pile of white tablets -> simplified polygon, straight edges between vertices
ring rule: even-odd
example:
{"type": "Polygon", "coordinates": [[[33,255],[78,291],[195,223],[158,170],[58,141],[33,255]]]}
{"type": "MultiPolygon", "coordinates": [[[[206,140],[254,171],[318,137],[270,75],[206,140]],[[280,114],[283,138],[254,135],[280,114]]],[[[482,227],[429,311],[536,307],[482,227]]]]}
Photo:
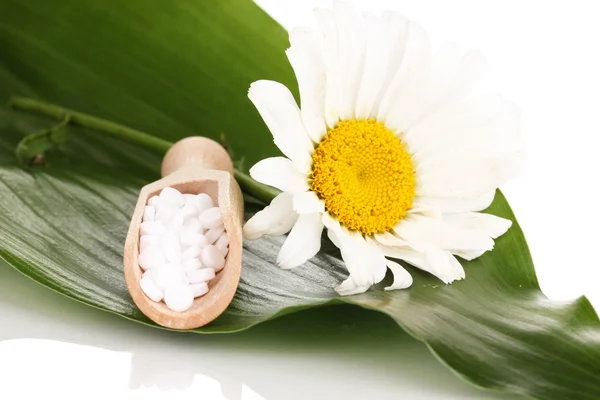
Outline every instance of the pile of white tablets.
{"type": "Polygon", "coordinates": [[[208,283],[224,266],[229,247],[229,237],[224,227],[220,209],[207,194],[183,194],[171,187],[166,187],[158,195],[150,198],[145,208],[140,229],[140,239],[138,263],[144,272],[139,283],[142,290],[150,299],[156,302],[164,301],[167,307],[176,312],[186,311],[192,304],[195,298],[208,293],[208,283]]]}

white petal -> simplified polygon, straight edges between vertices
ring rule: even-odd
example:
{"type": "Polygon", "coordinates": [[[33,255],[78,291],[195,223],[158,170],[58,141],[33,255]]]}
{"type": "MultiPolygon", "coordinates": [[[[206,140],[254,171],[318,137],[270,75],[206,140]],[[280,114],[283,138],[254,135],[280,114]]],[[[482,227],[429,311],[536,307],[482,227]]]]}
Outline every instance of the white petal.
{"type": "Polygon", "coordinates": [[[427,156],[431,154],[448,154],[447,148],[455,150],[465,147],[469,149],[481,147],[493,150],[495,146],[490,145],[490,140],[494,144],[511,139],[510,143],[520,138],[520,114],[518,108],[512,103],[495,94],[482,94],[465,101],[453,102],[448,104],[437,112],[433,113],[406,132],[404,139],[419,163],[425,161],[425,157],[429,158],[431,163],[436,163],[427,156]]]}
{"type": "Polygon", "coordinates": [[[494,190],[516,176],[522,168],[522,154],[516,153],[506,157],[477,157],[467,158],[441,163],[435,170],[428,173],[418,174],[416,192],[419,196],[436,197],[477,197],[494,190]]]}
{"type": "Polygon", "coordinates": [[[450,283],[454,281],[463,279],[465,276],[464,270],[462,266],[454,257],[450,252],[438,250],[426,251],[425,256],[432,273],[445,283],[450,283]]]}
{"type": "Polygon", "coordinates": [[[244,237],[249,240],[258,239],[264,235],[279,236],[284,234],[291,230],[298,218],[298,214],[292,210],[292,202],[293,196],[289,193],[281,193],[271,201],[270,205],[257,213],[247,221],[243,228],[244,237]]]}
{"type": "Polygon", "coordinates": [[[449,251],[442,250],[431,248],[423,252],[398,248],[382,247],[382,250],[386,256],[402,260],[437,277],[445,283],[464,278],[464,271],[462,267],[449,251]]]}
{"type": "Polygon", "coordinates": [[[406,132],[412,125],[450,103],[464,98],[478,82],[485,65],[485,59],[479,52],[471,51],[463,54],[456,45],[450,43],[443,46],[435,55],[432,62],[431,74],[421,74],[419,82],[412,82],[405,92],[394,103],[390,109],[385,122],[387,126],[399,132],[406,132]]]}
{"type": "Polygon", "coordinates": [[[337,72],[338,66],[337,59],[338,37],[333,11],[326,9],[317,8],[314,11],[317,21],[322,31],[323,39],[322,54],[326,73],[324,114],[327,126],[331,128],[336,126],[339,120],[340,111],[339,111],[341,80],[342,74],[337,72]]]}
{"type": "MultiPolygon", "coordinates": [[[[338,36],[337,37],[337,67],[335,73],[342,73],[340,81],[341,85],[338,90],[339,94],[338,100],[339,114],[340,119],[345,120],[355,118],[356,100],[365,58],[365,39],[364,24],[360,14],[352,7],[340,1],[336,1],[333,7],[338,36]]],[[[330,75],[328,70],[328,80],[330,75]]]]}
{"type": "Polygon", "coordinates": [[[328,236],[336,246],[341,249],[347,241],[346,235],[343,229],[338,220],[333,217],[327,212],[322,214],[322,222],[328,231],[328,236]]]}
{"type": "Polygon", "coordinates": [[[453,254],[462,258],[468,261],[472,260],[479,257],[484,254],[487,250],[463,250],[461,251],[452,251],[453,254]]]}
{"type": "MultiPolygon", "coordinates": [[[[442,78],[433,82],[433,87],[438,89],[438,96],[431,96],[433,100],[428,108],[423,110],[416,118],[412,120],[406,130],[410,129],[412,125],[418,123],[430,114],[439,110],[448,104],[466,98],[479,83],[484,73],[486,66],[486,61],[484,56],[479,51],[471,50],[462,55],[457,66],[456,70],[448,66],[446,62],[441,62],[436,65],[438,68],[431,74],[435,77],[439,76],[442,78]],[[453,74],[444,76],[446,71],[451,71],[453,74]],[[444,82],[448,85],[441,85],[440,81],[444,82]]],[[[454,64],[453,60],[448,62],[454,64]]]]}
{"type": "Polygon", "coordinates": [[[337,287],[334,289],[342,296],[346,296],[363,293],[369,289],[371,285],[361,286],[357,286],[354,280],[350,277],[345,280],[337,287]]]}
{"type": "Polygon", "coordinates": [[[322,217],[322,221],[326,228],[334,233],[336,238],[338,238],[339,239],[336,239],[341,241],[343,239],[338,237],[342,235],[342,229],[340,224],[338,220],[333,217],[327,212],[325,213],[324,213],[322,217]]]}
{"type": "Polygon", "coordinates": [[[272,157],[260,161],[251,168],[249,172],[251,177],[257,181],[267,185],[275,187],[285,192],[297,193],[306,191],[309,187],[306,176],[298,171],[289,159],[282,157],[272,157]]]}
{"type": "Polygon", "coordinates": [[[381,18],[376,17],[371,13],[364,13],[363,16],[365,24],[366,42],[365,55],[363,73],[359,84],[355,112],[356,119],[366,119],[371,116],[371,112],[382,88],[382,85],[388,65],[389,52],[386,46],[385,35],[385,26],[382,22],[381,18]]]}
{"type": "MultiPolygon", "coordinates": [[[[487,62],[483,54],[477,50],[470,50],[463,54],[462,56],[456,72],[451,80],[451,84],[447,93],[447,97],[443,97],[438,100],[442,103],[457,100],[462,98],[466,98],[479,83],[484,74],[487,67],[487,62]]],[[[443,64],[440,67],[445,68],[443,64]]]]}
{"type": "Polygon", "coordinates": [[[417,214],[437,219],[442,219],[442,213],[440,209],[435,205],[430,205],[425,202],[421,201],[424,198],[416,196],[414,200],[413,199],[413,204],[411,208],[406,212],[409,214],[417,214]]]}
{"type": "Polygon", "coordinates": [[[512,221],[489,214],[473,212],[468,212],[464,213],[444,215],[444,221],[451,225],[473,230],[482,231],[487,235],[494,239],[504,234],[509,229],[512,224],[512,221]]]}
{"type": "Polygon", "coordinates": [[[523,165],[523,142],[520,134],[518,110],[510,103],[497,97],[484,96],[464,104],[453,104],[408,132],[404,138],[413,156],[417,172],[417,192],[419,196],[436,197],[478,197],[490,192],[516,175],[523,165]]]}
{"type": "Polygon", "coordinates": [[[398,38],[398,30],[405,30],[407,25],[405,18],[396,14],[388,15],[388,19],[377,17],[370,13],[364,13],[363,17],[365,24],[366,44],[365,51],[364,66],[358,89],[355,114],[357,119],[365,119],[376,115],[376,107],[385,87],[390,78],[388,72],[396,66],[391,64],[399,51],[401,57],[403,49],[398,49],[398,45],[403,46],[404,40],[398,38]]]}
{"type": "Polygon", "coordinates": [[[365,286],[369,286],[384,280],[386,269],[386,259],[381,252],[365,244],[362,244],[356,239],[343,244],[341,250],[343,260],[350,274],[356,285],[361,287],[365,286]]]}
{"type": "Polygon", "coordinates": [[[277,262],[280,267],[286,269],[293,268],[303,264],[309,259],[316,255],[321,246],[321,235],[324,226],[321,221],[321,215],[317,213],[309,214],[300,215],[296,223],[282,246],[277,259],[277,262]]]}
{"type": "Polygon", "coordinates": [[[386,232],[379,234],[373,234],[373,238],[376,243],[386,246],[396,247],[401,246],[405,246],[408,244],[402,240],[391,232],[386,232]]]}
{"type": "Polygon", "coordinates": [[[399,69],[404,57],[408,35],[409,23],[406,17],[395,12],[385,11],[381,17],[381,21],[377,23],[383,26],[384,31],[383,36],[384,43],[383,48],[384,54],[381,55],[381,66],[383,70],[381,76],[381,87],[377,88],[377,94],[368,116],[375,117],[378,115],[381,102],[391,86],[394,77],[399,69]]]}
{"type": "MultiPolygon", "coordinates": [[[[340,248],[342,247],[342,243],[340,239],[338,238],[338,234],[335,230],[327,228],[327,233],[328,237],[331,241],[336,247],[340,248]]],[[[323,222],[325,222],[325,219],[323,219],[323,222]]],[[[325,226],[327,227],[326,223],[325,226]]]]}
{"type": "Polygon", "coordinates": [[[424,252],[420,252],[412,249],[398,247],[380,246],[381,251],[383,252],[385,256],[394,258],[402,260],[416,267],[424,270],[431,273],[428,269],[428,263],[425,257],[424,252]]]}
{"type": "Polygon", "coordinates": [[[325,110],[325,117],[328,127],[335,127],[340,119],[350,119],[354,116],[359,80],[362,74],[364,59],[364,49],[365,43],[363,22],[356,10],[342,2],[334,2],[333,11],[320,9],[314,10],[323,34],[323,55],[325,63],[326,77],[325,110]]]}
{"type": "Polygon", "coordinates": [[[465,120],[470,117],[473,119],[471,112],[472,109],[467,102],[453,102],[437,112],[430,115],[408,130],[404,134],[403,139],[413,157],[413,161],[419,164],[426,161],[427,152],[437,149],[442,150],[446,150],[458,140],[467,140],[473,133],[472,129],[464,130],[465,120]],[[438,142],[442,142],[445,146],[440,146],[438,142]],[[454,135],[448,135],[449,131],[454,135]]]}
{"type": "Polygon", "coordinates": [[[459,213],[473,211],[480,211],[488,208],[494,199],[496,191],[492,190],[480,196],[467,198],[455,197],[457,198],[427,197],[421,197],[415,198],[415,202],[436,208],[443,213],[459,213]]]}
{"type": "Polygon", "coordinates": [[[409,22],[408,31],[408,35],[402,61],[390,84],[388,89],[382,99],[378,109],[377,119],[385,122],[393,104],[403,95],[411,91],[411,86],[418,85],[423,76],[428,74],[431,67],[431,47],[429,39],[426,33],[421,26],[413,22],[409,22]]]}
{"type": "Polygon", "coordinates": [[[294,194],[293,206],[294,210],[300,214],[319,213],[323,213],[325,210],[325,205],[323,200],[319,199],[315,192],[311,191],[304,192],[294,194]]]}
{"type": "Polygon", "coordinates": [[[310,171],[311,157],[313,149],[312,143],[304,128],[298,107],[290,91],[282,84],[274,81],[260,80],[251,84],[248,96],[255,106],[272,134],[275,143],[280,149],[294,164],[299,171],[306,172],[310,171]]]}
{"type": "Polygon", "coordinates": [[[466,275],[464,269],[462,265],[451,253],[452,252],[448,252],[447,255],[450,261],[451,266],[455,276],[455,280],[459,280],[464,279],[466,275]]]}
{"type": "Polygon", "coordinates": [[[326,79],[324,62],[321,55],[320,40],[313,31],[307,28],[295,28],[290,33],[289,37],[291,46],[286,52],[289,60],[293,68],[298,82],[301,104],[301,115],[303,123],[307,133],[315,143],[319,143],[326,132],[326,127],[324,118],[325,102],[325,85],[326,79]]]}
{"type": "Polygon", "coordinates": [[[441,220],[417,215],[408,216],[394,227],[394,233],[416,250],[423,251],[430,249],[459,250],[465,250],[482,249],[491,250],[494,245],[493,240],[487,235],[481,232],[450,225],[441,220]]]}
{"type": "Polygon", "coordinates": [[[323,222],[329,231],[333,231],[333,237],[332,241],[339,247],[345,264],[349,272],[357,287],[369,286],[380,281],[385,277],[386,267],[386,259],[379,249],[367,243],[359,233],[351,232],[340,226],[339,222],[327,213],[323,213],[323,222]]]}
{"type": "Polygon", "coordinates": [[[384,288],[386,291],[398,289],[404,289],[409,287],[413,284],[413,279],[409,272],[399,264],[391,260],[387,260],[387,267],[392,271],[394,279],[392,285],[384,288]]]}

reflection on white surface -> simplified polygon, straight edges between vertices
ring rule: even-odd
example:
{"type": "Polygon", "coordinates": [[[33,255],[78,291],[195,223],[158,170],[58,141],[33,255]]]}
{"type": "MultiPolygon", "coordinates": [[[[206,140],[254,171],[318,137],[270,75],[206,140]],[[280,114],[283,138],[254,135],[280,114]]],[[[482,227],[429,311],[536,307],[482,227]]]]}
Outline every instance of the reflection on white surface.
{"type": "Polygon", "coordinates": [[[359,399],[375,397],[381,400],[402,398],[409,399],[511,399],[516,397],[480,391],[462,382],[438,362],[423,345],[413,340],[392,321],[376,313],[349,307],[333,307],[311,312],[311,323],[297,315],[287,316],[240,333],[224,335],[202,335],[164,331],[147,327],[72,301],[39,286],[0,262],[0,395],[0,399],[28,399],[59,395],[64,399],[203,399],[250,400],[359,399]]]}
{"type": "Polygon", "coordinates": [[[173,390],[179,391],[187,389],[195,390],[197,393],[199,388],[204,396],[212,396],[211,399],[217,394],[222,395],[219,382],[207,375],[198,373],[194,374],[191,369],[180,368],[169,359],[160,360],[155,357],[146,357],[133,354],[131,360],[130,389],[140,389],[157,388],[162,391],[173,390]]]}
{"type": "Polygon", "coordinates": [[[68,398],[74,398],[88,391],[95,397],[114,397],[126,392],[131,399],[153,399],[158,398],[183,399],[195,395],[198,399],[217,400],[265,400],[246,385],[225,379],[217,380],[209,375],[198,372],[169,358],[153,357],[140,358],[127,352],[112,351],[100,348],[50,340],[30,339],[17,339],[0,342],[0,374],[3,378],[0,387],[0,399],[41,397],[46,393],[60,393],[68,398]],[[35,359],[24,355],[35,355],[35,359]]]}

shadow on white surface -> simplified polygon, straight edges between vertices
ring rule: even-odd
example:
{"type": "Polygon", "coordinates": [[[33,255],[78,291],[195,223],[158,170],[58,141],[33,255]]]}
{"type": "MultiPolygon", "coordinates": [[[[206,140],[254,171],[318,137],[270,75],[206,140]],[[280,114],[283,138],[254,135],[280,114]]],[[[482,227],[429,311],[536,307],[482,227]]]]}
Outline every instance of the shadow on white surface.
{"type": "Polygon", "coordinates": [[[18,390],[24,398],[56,392],[64,398],[76,398],[84,393],[132,398],[176,398],[250,400],[363,398],[377,396],[381,399],[401,398],[410,399],[506,399],[518,397],[481,391],[462,382],[438,362],[425,347],[408,336],[392,321],[383,315],[348,306],[329,307],[280,318],[240,333],[221,335],[202,335],[164,331],[147,327],[77,303],[38,285],[2,263],[0,267],[0,368],[3,383],[0,387],[0,398],[9,398],[12,392],[18,390]],[[32,377],[41,384],[31,386],[32,377]],[[43,385],[38,377],[48,380],[43,385]]]}

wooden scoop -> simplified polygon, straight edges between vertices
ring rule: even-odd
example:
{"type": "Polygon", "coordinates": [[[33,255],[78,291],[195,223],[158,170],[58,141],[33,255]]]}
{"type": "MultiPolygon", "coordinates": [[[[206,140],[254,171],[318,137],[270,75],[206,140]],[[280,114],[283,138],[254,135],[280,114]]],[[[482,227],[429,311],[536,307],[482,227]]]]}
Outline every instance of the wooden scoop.
{"type": "Polygon", "coordinates": [[[124,248],[124,274],[129,291],[136,305],[145,315],[158,324],[172,329],[193,329],[209,323],[221,314],[230,303],[236,291],[240,279],[242,255],[242,230],[244,202],[240,188],[234,178],[232,162],[226,150],[213,140],[202,137],[188,137],[174,144],[164,157],[161,168],[162,179],[149,184],[142,188],[132,217],[124,248]],[[150,197],[157,195],[168,185],[184,193],[196,194],[207,193],[221,209],[225,229],[229,237],[229,250],[224,268],[208,283],[209,291],[203,296],[196,298],[192,306],[184,312],[176,312],[169,309],[164,303],[151,301],[140,288],[139,281],[143,272],[138,264],[139,246],[139,231],[144,209],[150,197]]]}

